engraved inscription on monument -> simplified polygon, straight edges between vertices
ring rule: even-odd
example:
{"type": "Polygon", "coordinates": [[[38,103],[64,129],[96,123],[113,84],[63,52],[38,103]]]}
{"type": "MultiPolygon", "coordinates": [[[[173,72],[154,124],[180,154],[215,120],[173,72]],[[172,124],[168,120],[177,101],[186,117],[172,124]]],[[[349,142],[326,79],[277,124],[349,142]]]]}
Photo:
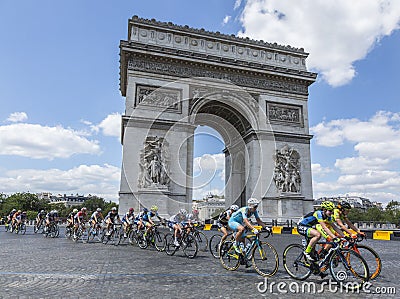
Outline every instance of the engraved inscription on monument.
{"type": "Polygon", "coordinates": [[[153,86],[141,85],[136,85],[136,98],[135,107],[140,104],[140,106],[144,105],[168,110],[179,113],[181,113],[181,90],[174,89],[170,88],[153,86]]]}

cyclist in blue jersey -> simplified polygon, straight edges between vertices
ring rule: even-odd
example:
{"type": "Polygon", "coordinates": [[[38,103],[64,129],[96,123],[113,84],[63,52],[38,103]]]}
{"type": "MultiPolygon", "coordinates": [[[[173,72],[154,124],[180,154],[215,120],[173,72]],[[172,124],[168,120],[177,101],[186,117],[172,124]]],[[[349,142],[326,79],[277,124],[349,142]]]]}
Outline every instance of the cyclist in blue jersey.
{"type": "Polygon", "coordinates": [[[155,225],[155,224],[152,220],[153,217],[157,217],[161,222],[162,220],[162,219],[158,214],[158,206],[154,205],[153,205],[148,212],[143,214],[141,218],[142,223],[145,227],[146,229],[144,235],[145,238],[147,234],[151,227],[155,225]]]}
{"type": "Polygon", "coordinates": [[[254,216],[256,220],[259,225],[266,229],[266,225],[260,218],[257,211],[257,208],[260,202],[257,198],[249,198],[247,206],[241,208],[237,211],[233,213],[229,219],[228,224],[231,229],[236,232],[235,237],[235,241],[233,245],[236,251],[240,253],[243,252],[244,246],[244,238],[243,234],[246,226],[255,234],[258,234],[259,232],[251,223],[249,220],[250,217],[254,216]]]}
{"type": "Polygon", "coordinates": [[[328,201],[321,202],[321,210],[314,211],[309,213],[302,218],[298,223],[297,229],[299,234],[304,236],[310,239],[304,252],[304,255],[309,262],[313,262],[317,259],[312,255],[312,250],[317,242],[319,241],[322,236],[328,240],[328,241],[333,240],[334,242],[338,242],[341,240],[335,235],[337,235],[343,238],[344,236],[340,230],[334,223],[333,213],[335,206],[332,202],[328,201]]]}

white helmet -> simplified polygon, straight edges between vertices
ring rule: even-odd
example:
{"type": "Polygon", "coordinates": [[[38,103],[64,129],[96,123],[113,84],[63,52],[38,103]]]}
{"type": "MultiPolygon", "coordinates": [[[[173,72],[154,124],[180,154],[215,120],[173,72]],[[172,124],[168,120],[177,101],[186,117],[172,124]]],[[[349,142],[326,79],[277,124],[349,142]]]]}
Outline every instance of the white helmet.
{"type": "Polygon", "coordinates": [[[248,201],[248,205],[249,207],[253,207],[259,205],[260,201],[258,199],[254,198],[249,198],[248,201]]]}
{"type": "Polygon", "coordinates": [[[182,216],[186,216],[187,215],[187,211],[184,209],[180,209],[179,212],[182,216]]]}
{"type": "Polygon", "coordinates": [[[231,205],[230,209],[234,211],[237,211],[239,208],[239,206],[237,205],[231,205]]]}

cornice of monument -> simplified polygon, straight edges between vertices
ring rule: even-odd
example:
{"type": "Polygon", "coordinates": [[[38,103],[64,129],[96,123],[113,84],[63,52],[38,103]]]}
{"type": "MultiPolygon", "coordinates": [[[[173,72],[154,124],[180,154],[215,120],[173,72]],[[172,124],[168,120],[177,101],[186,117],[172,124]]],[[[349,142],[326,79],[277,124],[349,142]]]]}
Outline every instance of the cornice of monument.
{"type": "Polygon", "coordinates": [[[176,31],[180,31],[186,33],[205,36],[208,36],[215,39],[222,39],[234,42],[244,43],[250,45],[258,46],[272,49],[292,52],[307,57],[308,53],[305,52],[303,48],[296,48],[289,45],[280,45],[276,43],[269,43],[262,40],[255,40],[248,37],[239,37],[233,34],[230,35],[221,33],[218,31],[214,32],[212,31],[208,31],[203,28],[199,29],[191,27],[187,25],[178,25],[171,22],[166,22],[158,21],[154,19],[147,19],[134,15],[129,21],[130,24],[129,29],[131,29],[131,24],[142,25],[147,25],[151,27],[160,27],[168,30],[176,31]]]}
{"type": "Polygon", "coordinates": [[[268,43],[235,36],[177,25],[170,22],[161,22],[154,20],[143,19],[135,16],[129,20],[128,31],[128,41],[120,41],[120,89],[123,96],[125,96],[128,70],[134,70],[169,75],[173,77],[188,77],[192,76],[225,79],[229,80],[233,83],[242,86],[295,93],[304,95],[308,95],[307,87],[315,81],[317,74],[307,71],[305,60],[308,55],[304,50],[291,47],[268,43]],[[167,62],[166,57],[171,63],[175,62],[177,66],[181,65],[185,72],[180,76],[178,71],[167,71],[168,66],[177,68],[167,62]],[[249,80],[256,73],[266,78],[268,82],[249,80]],[[133,61],[139,58],[143,64],[144,56],[148,62],[145,68],[133,61]],[[277,81],[290,82],[288,87],[277,86],[277,81]],[[236,77],[239,72],[244,76],[243,80],[236,77]],[[152,62],[152,57],[157,58],[157,66],[152,62]],[[222,70],[227,74],[221,74],[222,70]],[[294,79],[297,83],[293,85],[294,79]],[[240,83],[246,81],[245,85],[240,83]],[[200,67],[204,71],[199,71],[200,67]]]}

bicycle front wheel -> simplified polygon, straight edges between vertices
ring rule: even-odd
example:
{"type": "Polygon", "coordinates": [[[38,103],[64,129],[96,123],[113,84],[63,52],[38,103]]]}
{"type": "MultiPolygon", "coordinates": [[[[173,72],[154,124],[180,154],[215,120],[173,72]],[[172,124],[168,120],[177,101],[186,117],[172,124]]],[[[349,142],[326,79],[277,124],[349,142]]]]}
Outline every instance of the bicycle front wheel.
{"type": "Polygon", "coordinates": [[[165,250],[166,254],[171,256],[174,255],[177,250],[178,250],[179,246],[175,246],[174,243],[174,235],[170,233],[169,233],[165,235],[165,241],[166,245],[165,250]]]}
{"type": "Polygon", "coordinates": [[[231,241],[225,240],[219,247],[219,258],[221,263],[224,268],[230,271],[234,271],[238,268],[240,264],[239,255],[235,250],[233,246],[233,242],[231,241]]]}
{"type": "Polygon", "coordinates": [[[196,239],[190,234],[186,236],[182,242],[182,248],[184,253],[187,257],[192,259],[192,258],[196,257],[196,256],[198,252],[198,245],[196,239]]]}
{"type": "Polygon", "coordinates": [[[366,281],[368,281],[369,275],[368,265],[362,257],[357,253],[352,250],[341,250],[341,253],[336,252],[330,257],[329,262],[329,266],[333,279],[345,289],[354,291],[355,290],[359,290],[366,281]]]}
{"type": "Polygon", "coordinates": [[[310,266],[305,257],[303,253],[305,248],[299,244],[290,244],[284,249],[283,254],[283,265],[287,273],[293,278],[299,280],[305,280],[311,275],[311,271],[310,266]]]}
{"type": "Polygon", "coordinates": [[[26,224],[24,223],[20,225],[20,234],[24,235],[26,232],[26,224]]]}
{"type": "Polygon", "coordinates": [[[271,277],[277,272],[279,263],[279,258],[276,249],[272,245],[267,242],[260,242],[259,246],[255,246],[252,252],[252,262],[253,266],[257,272],[261,275],[265,277],[271,277]]]}
{"type": "Polygon", "coordinates": [[[148,246],[148,242],[147,244],[146,236],[145,238],[143,232],[139,231],[137,234],[137,242],[138,246],[142,249],[146,249],[148,246]]]}
{"type": "Polygon", "coordinates": [[[194,237],[198,245],[198,249],[201,251],[206,252],[208,249],[208,239],[206,235],[201,231],[195,231],[193,234],[194,237]]]}
{"type": "Polygon", "coordinates": [[[209,248],[210,252],[214,258],[219,258],[219,247],[222,237],[222,236],[218,234],[211,236],[209,243],[209,248]]]}
{"type": "Polygon", "coordinates": [[[165,249],[165,234],[162,232],[158,232],[154,234],[154,242],[155,246],[158,251],[164,251],[165,249]]]}
{"type": "Polygon", "coordinates": [[[379,276],[380,273],[382,268],[382,262],[378,253],[371,248],[371,247],[364,245],[357,245],[357,247],[352,249],[356,252],[362,256],[367,263],[368,265],[370,275],[368,279],[372,280],[379,276]]]}

